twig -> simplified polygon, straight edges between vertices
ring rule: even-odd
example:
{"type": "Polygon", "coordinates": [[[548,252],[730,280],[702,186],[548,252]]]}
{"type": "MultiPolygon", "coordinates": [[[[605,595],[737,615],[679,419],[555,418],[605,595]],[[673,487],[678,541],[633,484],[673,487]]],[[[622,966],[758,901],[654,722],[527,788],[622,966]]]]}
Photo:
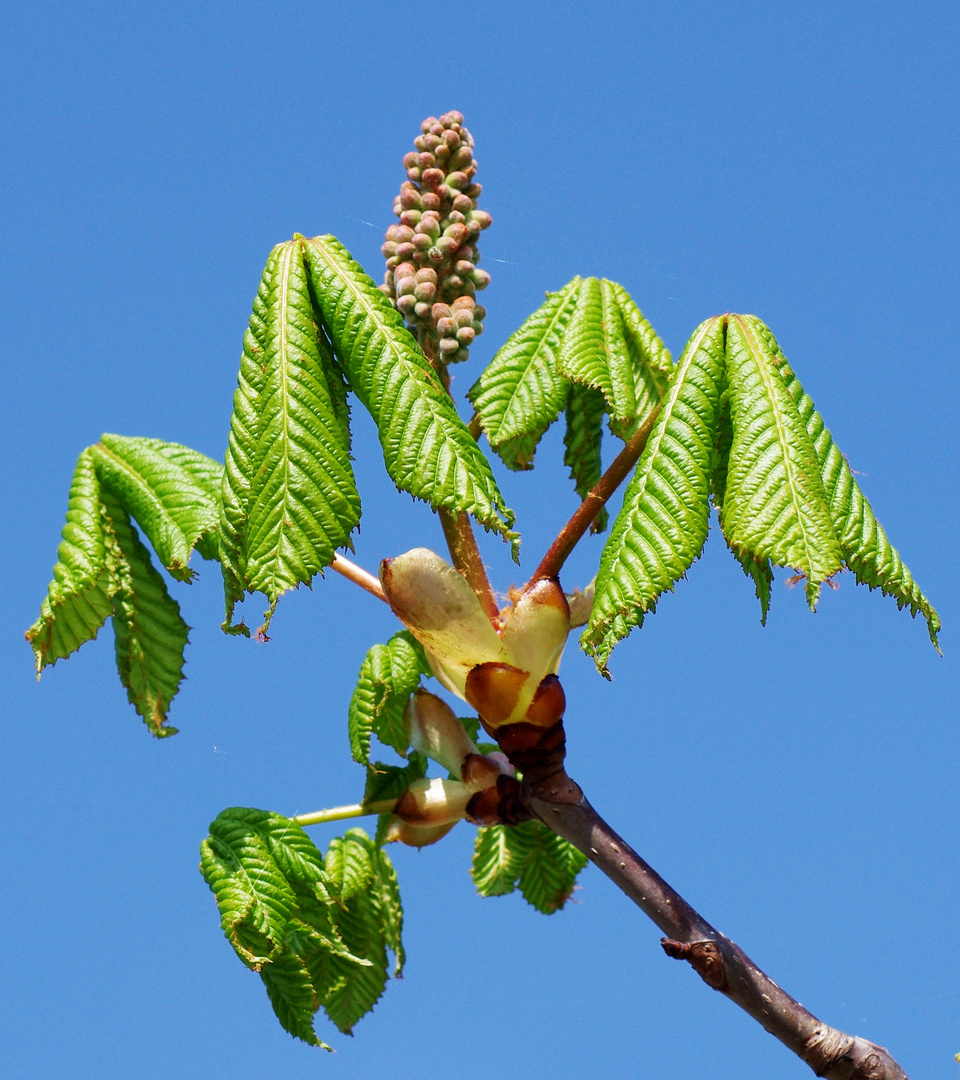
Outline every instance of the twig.
{"type": "Polygon", "coordinates": [[[555,802],[541,784],[536,795],[528,788],[523,801],[547,826],[579,849],[652,919],[667,936],[660,942],[668,956],[687,960],[707,984],[730,998],[810,1066],[817,1075],[833,1080],[907,1080],[905,1072],[883,1047],[844,1033],[820,1021],[762,972],[737,945],[716,930],[662,879],[592,808],[586,799],[562,801],[577,789],[568,782],[558,788],[555,802]]]}
{"type": "Polygon", "coordinates": [[[353,582],[386,603],[386,597],[379,581],[376,577],[339,554],[335,554],[331,568],[349,580],[353,582]]]}
{"type": "Polygon", "coordinates": [[[342,806],[294,816],[291,820],[302,826],[307,826],[364,816],[391,813],[398,800],[392,799],[342,806]]]}
{"type": "Polygon", "coordinates": [[[499,608],[483,564],[469,517],[465,512],[457,514],[441,507],[439,514],[441,524],[453,564],[462,574],[477,596],[485,613],[495,628],[499,628],[499,608]]]}
{"type": "Polygon", "coordinates": [[[530,580],[531,584],[541,579],[556,577],[571,552],[642,454],[659,412],[658,405],[651,412],[611,464],[571,517],[550,546],[530,580]]]}

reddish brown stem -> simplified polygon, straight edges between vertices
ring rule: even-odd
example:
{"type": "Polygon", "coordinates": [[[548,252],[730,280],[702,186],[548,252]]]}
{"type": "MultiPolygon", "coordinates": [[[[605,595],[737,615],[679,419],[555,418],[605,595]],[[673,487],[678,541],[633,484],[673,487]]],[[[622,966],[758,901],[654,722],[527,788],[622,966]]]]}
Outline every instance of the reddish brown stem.
{"type": "Polygon", "coordinates": [[[499,628],[499,609],[483,564],[469,517],[466,513],[456,514],[441,507],[439,515],[444,534],[453,564],[463,575],[477,596],[486,614],[495,628],[499,628]]]}
{"type": "Polygon", "coordinates": [[[660,942],[668,956],[688,961],[707,984],[732,1000],[809,1065],[817,1075],[834,1080],[907,1080],[906,1074],[885,1049],[862,1038],[849,1035],[822,1022],[791,997],[756,966],[739,947],[714,928],[674,890],[597,814],[575,786],[562,773],[552,778],[555,794],[544,784],[526,785],[521,797],[530,810],[552,830],[578,848],[654,921],[667,936],[660,942]]]}
{"type": "Polygon", "coordinates": [[[530,580],[531,585],[539,579],[557,577],[568,556],[640,457],[659,413],[658,405],[651,412],[605,472],[597,484],[587,495],[548,549],[530,580]]]}

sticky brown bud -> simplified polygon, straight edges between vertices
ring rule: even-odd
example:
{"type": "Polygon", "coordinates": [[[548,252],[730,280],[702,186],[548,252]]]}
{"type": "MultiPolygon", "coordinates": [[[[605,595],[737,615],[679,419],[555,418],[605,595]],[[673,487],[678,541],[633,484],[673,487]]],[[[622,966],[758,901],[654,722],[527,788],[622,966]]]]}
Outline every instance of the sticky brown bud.
{"type": "Polygon", "coordinates": [[[474,667],[467,675],[465,689],[466,700],[477,710],[488,729],[495,729],[510,717],[525,686],[529,673],[506,663],[496,662],[487,662],[474,667]]]}
{"type": "Polygon", "coordinates": [[[556,675],[551,674],[544,677],[537,689],[532,702],[526,712],[526,720],[530,723],[543,728],[550,728],[562,718],[565,710],[565,695],[559,679],[556,675]]]}

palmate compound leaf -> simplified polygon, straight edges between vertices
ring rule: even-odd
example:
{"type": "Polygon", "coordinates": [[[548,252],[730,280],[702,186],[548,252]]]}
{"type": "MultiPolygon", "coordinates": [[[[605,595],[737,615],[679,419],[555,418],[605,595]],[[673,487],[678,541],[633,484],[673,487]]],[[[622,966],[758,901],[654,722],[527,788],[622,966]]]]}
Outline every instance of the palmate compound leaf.
{"type": "Polygon", "coordinates": [[[337,548],[348,545],[360,518],[360,502],[350,462],[345,384],[326,341],[318,327],[300,237],[275,247],[268,258],[244,341],[224,473],[221,553],[224,569],[228,629],[234,605],[246,592],[262,592],[271,603],[263,629],[264,634],[280,594],[308,582],[333,561],[337,548]]]}
{"type": "Polygon", "coordinates": [[[351,700],[348,713],[348,730],[353,758],[364,765],[369,761],[371,735],[375,734],[380,741],[405,756],[408,744],[404,731],[403,716],[408,699],[418,686],[422,675],[430,675],[431,671],[421,645],[408,631],[399,631],[385,644],[374,645],[365,656],[351,700]]]}
{"type": "Polygon", "coordinates": [[[842,568],[844,558],[828,507],[813,442],[758,330],[755,321],[746,316],[730,315],[727,328],[726,367],[732,437],[719,520],[727,542],[738,557],[794,568],[805,576],[808,604],[814,609],[823,582],[842,568]]]}
{"type": "Polygon", "coordinates": [[[387,947],[402,961],[402,912],[395,874],[387,856],[376,848],[360,829],[332,842],[326,861],[298,824],[278,815],[246,808],[231,808],[218,816],[201,848],[201,870],[217,900],[224,932],[243,962],[260,973],[277,1016],[285,1030],[311,1044],[326,1047],[313,1030],[313,1014],[322,1005],[336,1025],[346,1032],[377,1001],[387,980],[387,947]]]}
{"type": "Polygon", "coordinates": [[[184,650],[188,640],[189,628],[183,620],[177,602],[170,597],[165,584],[122,506],[106,489],[101,494],[109,528],[118,551],[117,570],[118,587],[113,599],[113,623],[117,669],[130,701],[154,735],[164,737],[177,733],[177,728],[164,726],[172,699],[178,692],[183,676],[184,650]]]}
{"type": "Polygon", "coordinates": [[[215,500],[212,492],[220,467],[210,459],[177,444],[107,435],[102,442],[82,452],[73,480],[60,558],[37,624],[27,632],[37,658],[38,672],[95,636],[108,614],[113,617],[118,672],[130,700],[155,736],[173,735],[177,729],[164,726],[170,703],[179,688],[188,629],[129,518],[138,512],[153,526],[161,519],[160,542],[172,539],[186,562],[197,539],[216,539],[208,524],[215,519],[215,500]],[[117,470],[134,479],[125,485],[116,481],[117,470]]]}
{"type": "Polygon", "coordinates": [[[497,825],[479,828],[474,850],[472,874],[478,892],[485,896],[507,895],[518,887],[527,902],[544,914],[551,914],[562,908],[574,890],[577,875],[586,865],[587,859],[579,850],[554,833],[538,820],[533,819],[516,826],[497,825]]]}
{"type": "Polygon", "coordinates": [[[582,279],[576,276],[561,291],[547,294],[546,302],[529,317],[498,351],[467,395],[476,410],[482,427],[492,447],[507,467],[515,470],[532,468],[535,449],[542,435],[557,418],[567,399],[569,390],[568,381],[557,373],[557,356],[563,335],[573,313],[582,279]]]}
{"type": "Polygon", "coordinates": [[[853,572],[857,581],[896,599],[899,608],[909,607],[912,615],[922,614],[926,620],[932,643],[938,648],[937,635],[940,628],[939,616],[919,587],[877,521],[850,468],[825,425],[810,396],[806,394],[769,328],[754,316],[741,316],[780,375],[814,446],[829,512],[837,534],[845,566],[853,572]]]}
{"type": "Polygon", "coordinates": [[[168,572],[177,579],[190,581],[194,575],[187,565],[195,546],[207,557],[215,557],[219,502],[213,483],[221,468],[216,462],[186,447],[154,439],[103,434],[99,443],[90,448],[100,482],[140,526],[168,572]]]}
{"type": "Polygon", "coordinates": [[[326,332],[343,366],[351,388],[371,414],[377,426],[387,471],[398,487],[438,508],[469,513],[482,525],[511,539],[512,513],[506,509],[487,461],[395,308],[334,236],[322,236],[302,241],[313,290],[326,332]]]}
{"type": "Polygon", "coordinates": [[[37,622],[25,633],[34,651],[38,675],[44,668],[69,655],[87,641],[93,639],[113,609],[112,599],[118,588],[116,551],[104,532],[100,487],[92,451],[89,447],[80,454],[71,483],[67,514],[51,583],[37,622]]]}
{"type": "Polygon", "coordinates": [[[582,646],[605,674],[606,662],[616,643],[642,622],[645,614],[654,610],[659,596],[674,586],[701,552],[708,531],[709,493],[714,461],[714,445],[724,379],[725,316],[708,319],[697,328],[684,349],[649,440],[625,492],[623,505],[602,553],[591,617],[581,639],[582,646]]]}

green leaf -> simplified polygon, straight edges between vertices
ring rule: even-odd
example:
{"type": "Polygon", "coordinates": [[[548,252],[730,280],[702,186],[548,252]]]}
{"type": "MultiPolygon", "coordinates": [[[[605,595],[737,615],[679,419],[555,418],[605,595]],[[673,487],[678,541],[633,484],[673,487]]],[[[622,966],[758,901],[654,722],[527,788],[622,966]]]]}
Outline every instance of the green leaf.
{"type": "Polygon", "coordinates": [[[426,774],[428,759],[415,751],[411,751],[406,766],[394,766],[377,761],[372,764],[367,763],[367,776],[363,801],[369,803],[383,801],[392,798],[397,798],[407,790],[413,781],[420,778],[426,774]]]}
{"type": "Polygon", "coordinates": [[[608,287],[614,297],[621,317],[624,336],[633,365],[634,377],[635,417],[622,422],[613,421],[610,426],[614,433],[626,441],[654,407],[660,403],[672,377],[673,369],[671,354],[652,326],[623,287],[615,282],[608,282],[608,287]]]}
{"type": "Polygon", "coordinates": [[[332,1047],[319,1039],[314,1030],[313,1021],[316,1008],[316,994],[311,974],[298,953],[294,951],[285,951],[260,969],[260,973],[276,1016],[286,1031],[310,1045],[332,1051],[332,1047]]]}
{"type": "Polygon", "coordinates": [[[279,815],[255,809],[235,807],[223,811],[210,826],[210,834],[201,846],[201,872],[216,897],[224,933],[244,963],[256,970],[282,950],[290,921],[298,911],[296,887],[316,890],[325,880],[323,861],[314,844],[297,824],[279,815]]]}
{"type": "Polygon", "coordinates": [[[386,645],[375,645],[368,651],[361,667],[349,707],[348,726],[352,753],[355,760],[365,764],[369,759],[371,734],[376,734],[380,741],[405,756],[408,745],[403,723],[403,715],[408,700],[419,684],[421,676],[432,674],[421,646],[407,630],[394,635],[386,645]]]}
{"type": "Polygon", "coordinates": [[[757,320],[751,320],[754,330],[777,369],[814,445],[830,514],[838,536],[845,566],[853,572],[858,582],[895,598],[899,608],[909,607],[912,615],[923,614],[932,642],[938,648],[937,636],[941,623],[938,615],[889,541],[857,483],[845,458],[837,446],[812,400],[805,392],[769,329],[757,320]]]}
{"type": "Polygon", "coordinates": [[[602,391],[612,420],[623,422],[637,418],[637,404],[634,362],[626,342],[624,325],[615,284],[605,279],[585,278],[580,286],[573,315],[563,337],[557,361],[557,372],[570,380],[602,391]]]}
{"type": "MultiPolygon", "coordinates": [[[[606,409],[605,400],[599,391],[573,383],[570,388],[566,409],[566,423],[564,464],[569,468],[578,495],[582,500],[599,481],[602,474],[601,447],[602,439],[602,425],[606,409]]],[[[593,533],[605,531],[609,513],[603,508],[591,527],[593,533]]]]}
{"type": "Polygon", "coordinates": [[[325,329],[346,372],[351,388],[370,412],[378,428],[387,471],[398,487],[438,508],[470,513],[487,528],[508,536],[514,517],[505,507],[489,465],[398,312],[335,237],[325,235],[304,241],[306,260],[325,329]]]}
{"type": "Polygon", "coordinates": [[[271,603],[262,632],[265,632],[280,594],[312,578],[333,561],[338,547],[348,545],[360,518],[360,503],[349,459],[349,444],[343,383],[327,343],[317,329],[301,238],[276,246],[268,258],[245,340],[228,448],[223,493],[223,545],[229,622],[233,603],[245,592],[262,592],[271,603]]]}
{"type": "Polygon", "coordinates": [[[758,330],[764,324],[752,316],[730,315],[727,330],[726,357],[732,439],[719,521],[729,545],[739,557],[793,567],[806,576],[807,599],[812,610],[815,606],[822,582],[840,570],[844,562],[827,503],[815,449],[794,401],[787,390],[765,337],[758,330]]]}
{"type": "Polygon", "coordinates": [[[341,1031],[349,1034],[354,1024],[380,999],[387,981],[387,947],[394,949],[399,964],[404,956],[399,938],[402,916],[393,868],[388,858],[361,829],[350,829],[345,835],[338,850],[331,844],[327,857],[328,872],[333,880],[348,880],[351,866],[362,866],[371,873],[366,885],[352,893],[336,911],[336,927],[344,943],[351,953],[371,962],[367,967],[350,967],[334,956],[326,962],[316,976],[324,986],[323,1006],[328,1015],[341,1031]],[[366,861],[362,863],[357,850],[365,852],[366,861]]]}
{"type": "Polygon", "coordinates": [[[104,534],[99,486],[92,451],[88,448],[80,454],[72,480],[67,513],[53,578],[36,623],[25,634],[34,651],[38,675],[44,668],[69,655],[87,641],[93,639],[113,609],[112,598],[119,585],[116,572],[116,552],[104,534]]]}
{"type": "Polygon", "coordinates": [[[124,509],[108,491],[104,490],[101,496],[118,554],[117,578],[119,586],[113,600],[113,620],[117,668],[130,700],[154,736],[163,737],[175,734],[178,729],[164,726],[171,701],[179,690],[189,629],[181,617],[179,606],[170,596],[162,579],[124,509]]]}
{"type": "Polygon", "coordinates": [[[645,614],[654,610],[661,593],[671,589],[701,552],[708,531],[710,482],[714,472],[714,447],[720,409],[724,367],[725,315],[702,322],[686,345],[649,440],[624,495],[623,505],[603,550],[590,621],[581,638],[582,648],[596,659],[598,669],[606,673],[606,663],[616,643],[642,622],[645,614]]]}
{"type": "Polygon", "coordinates": [[[345,1031],[379,998],[386,980],[386,946],[402,957],[402,912],[393,869],[385,855],[377,851],[362,830],[353,830],[332,843],[326,861],[299,826],[280,815],[235,807],[219,814],[201,848],[201,870],[216,897],[225,934],[244,963],[260,973],[277,1016],[285,1030],[311,1044],[329,1049],[315,1034],[312,1017],[321,1003],[345,1031]]]}
{"type": "Polygon", "coordinates": [[[536,818],[516,826],[497,825],[478,829],[471,872],[478,892],[487,897],[512,893],[518,885],[524,898],[541,913],[550,914],[561,909],[574,890],[576,878],[587,862],[586,857],[576,848],[558,836],[536,818]]]}
{"type": "Polygon", "coordinates": [[[557,373],[557,355],[563,335],[575,307],[581,279],[576,277],[558,292],[547,294],[547,301],[526,320],[498,351],[467,395],[474,406],[491,446],[499,455],[507,467],[515,470],[532,468],[535,449],[542,435],[557,418],[567,398],[568,381],[557,373]]]}
{"type": "Polygon", "coordinates": [[[137,522],[146,534],[164,567],[177,579],[189,581],[195,574],[187,567],[190,557],[199,540],[215,536],[218,526],[218,505],[208,486],[212,461],[205,470],[196,462],[201,455],[159,440],[104,434],[91,451],[101,483],[137,522]],[[190,467],[185,466],[190,454],[190,467]]]}

